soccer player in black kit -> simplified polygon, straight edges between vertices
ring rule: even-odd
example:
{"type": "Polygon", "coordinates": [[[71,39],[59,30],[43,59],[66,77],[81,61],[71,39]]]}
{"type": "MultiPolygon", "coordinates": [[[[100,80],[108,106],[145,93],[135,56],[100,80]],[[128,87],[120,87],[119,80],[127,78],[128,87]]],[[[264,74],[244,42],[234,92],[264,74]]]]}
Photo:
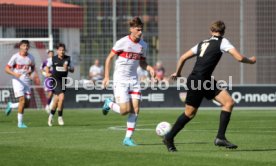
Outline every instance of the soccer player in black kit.
{"type": "Polygon", "coordinates": [[[171,78],[174,80],[181,76],[181,71],[186,61],[187,60],[193,57],[197,57],[195,65],[192,71],[187,80],[187,94],[185,107],[185,111],[178,118],[173,126],[171,131],[164,137],[163,142],[166,146],[169,152],[173,152],[177,151],[177,150],[174,144],[174,138],[184,127],[196,114],[199,107],[204,97],[208,99],[213,99],[221,104],[221,110],[219,127],[217,135],[214,142],[215,146],[220,146],[232,149],[236,149],[238,146],[230,142],[226,139],[225,134],[228,124],[230,120],[231,113],[234,105],[234,102],[227,90],[223,89],[217,87],[215,80],[213,81],[215,85],[211,87],[211,76],[223,53],[227,52],[231,55],[238,61],[242,63],[253,64],[257,61],[255,57],[247,58],[240,54],[235,48],[227,39],[223,37],[225,30],[225,25],[223,21],[217,21],[212,23],[210,27],[211,38],[203,41],[198,44],[182,55],[179,60],[177,65],[176,72],[171,75],[171,78]],[[209,81],[207,88],[203,87],[205,81],[209,81]]]}
{"type": "Polygon", "coordinates": [[[70,56],[65,55],[66,47],[65,49],[65,44],[61,43],[59,43],[56,48],[57,54],[57,55],[52,57],[52,61],[48,61],[46,69],[46,76],[48,77],[52,77],[54,81],[52,83],[53,90],[54,96],[54,100],[53,104],[51,108],[51,111],[48,118],[48,124],[51,128],[53,120],[54,113],[55,115],[56,109],[58,112],[58,124],[60,125],[64,125],[63,116],[62,118],[63,113],[63,109],[64,95],[66,88],[66,82],[65,82],[68,75],[68,72],[74,72],[74,68],[71,61],[70,56]],[[49,72],[51,66],[53,69],[52,74],[49,72]]]}

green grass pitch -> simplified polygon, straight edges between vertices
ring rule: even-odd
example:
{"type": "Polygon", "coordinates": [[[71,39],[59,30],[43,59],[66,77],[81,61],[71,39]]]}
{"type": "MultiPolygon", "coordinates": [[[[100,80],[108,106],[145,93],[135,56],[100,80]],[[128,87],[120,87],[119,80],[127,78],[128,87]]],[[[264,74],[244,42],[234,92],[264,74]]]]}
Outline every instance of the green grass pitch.
{"type": "Polygon", "coordinates": [[[163,110],[142,109],[138,121],[137,129],[134,135],[134,140],[140,145],[136,147],[126,147],[122,145],[122,141],[125,134],[126,117],[110,112],[107,116],[103,116],[101,111],[93,110],[73,110],[65,109],[64,114],[65,126],[57,126],[57,117],[55,117],[54,127],[47,127],[47,114],[43,111],[26,111],[24,119],[29,128],[25,129],[17,129],[17,112],[12,112],[10,116],[6,117],[3,112],[0,112],[0,166],[51,166],[55,165],[60,166],[95,166],[99,165],[108,166],[122,166],[126,165],[137,166],[174,166],[178,165],[193,166],[197,165],[202,166],[253,166],[276,165],[276,112],[267,110],[236,110],[233,112],[227,134],[228,139],[240,147],[235,150],[230,150],[214,146],[213,141],[216,135],[220,111],[214,110],[200,110],[196,116],[175,139],[177,149],[178,153],[169,153],[161,142],[161,139],[155,133],[155,128],[156,124],[162,121],[167,121],[173,124],[175,120],[183,110],[163,110]]]}

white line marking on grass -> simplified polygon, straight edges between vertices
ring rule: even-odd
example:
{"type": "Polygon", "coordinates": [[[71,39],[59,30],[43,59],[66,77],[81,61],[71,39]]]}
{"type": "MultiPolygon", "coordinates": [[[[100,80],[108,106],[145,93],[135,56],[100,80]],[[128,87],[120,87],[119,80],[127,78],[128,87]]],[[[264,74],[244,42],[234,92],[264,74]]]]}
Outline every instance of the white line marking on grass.
{"type": "Polygon", "coordinates": [[[17,134],[19,132],[0,132],[0,134],[17,134]]]}

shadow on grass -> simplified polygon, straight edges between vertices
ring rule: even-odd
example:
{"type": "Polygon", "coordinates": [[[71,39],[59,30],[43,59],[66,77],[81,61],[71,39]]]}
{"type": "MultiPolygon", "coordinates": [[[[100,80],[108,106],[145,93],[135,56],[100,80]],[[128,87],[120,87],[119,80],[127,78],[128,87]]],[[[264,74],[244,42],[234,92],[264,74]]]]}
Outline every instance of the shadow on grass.
{"type": "MultiPolygon", "coordinates": [[[[151,146],[158,145],[156,146],[164,145],[161,140],[160,143],[141,143],[137,145],[144,146],[151,146]]],[[[209,144],[209,142],[187,142],[183,143],[175,143],[175,145],[190,144],[209,144]]]]}

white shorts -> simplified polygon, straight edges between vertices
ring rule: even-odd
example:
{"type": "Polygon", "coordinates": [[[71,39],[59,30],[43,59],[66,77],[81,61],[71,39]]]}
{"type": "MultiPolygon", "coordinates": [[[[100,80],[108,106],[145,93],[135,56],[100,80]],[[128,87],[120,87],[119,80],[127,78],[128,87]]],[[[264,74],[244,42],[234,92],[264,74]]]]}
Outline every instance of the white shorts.
{"type": "Polygon", "coordinates": [[[130,97],[132,99],[136,99],[141,100],[141,91],[140,84],[138,83],[131,84],[129,83],[114,83],[113,89],[114,91],[114,95],[116,103],[126,103],[130,101],[130,97]]]}
{"type": "Polygon", "coordinates": [[[12,79],[12,83],[15,97],[17,98],[23,96],[24,96],[29,99],[30,99],[31,95],[31,91],[30,86],[28,83],[24,83],[23,81],[15,79],[12,79]]]}

